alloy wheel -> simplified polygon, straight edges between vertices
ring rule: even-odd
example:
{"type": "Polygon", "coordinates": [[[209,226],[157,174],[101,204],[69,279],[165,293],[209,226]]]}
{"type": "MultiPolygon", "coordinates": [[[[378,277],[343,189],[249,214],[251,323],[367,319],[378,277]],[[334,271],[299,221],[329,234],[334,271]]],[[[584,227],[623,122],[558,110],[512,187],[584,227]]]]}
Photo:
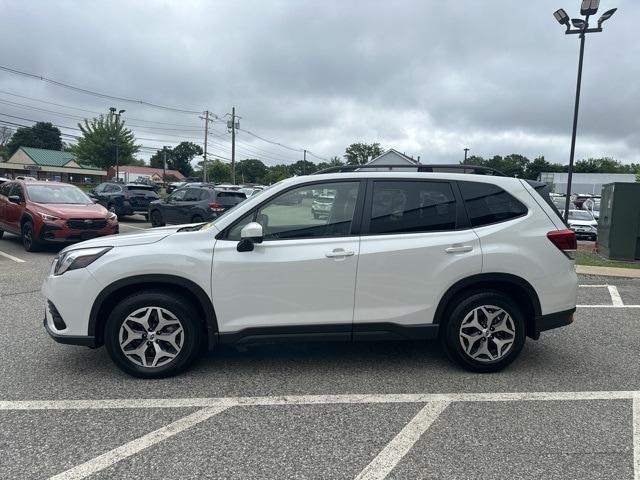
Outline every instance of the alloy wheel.
{"type": "Polygon", "coordinates": [[[122,351],[128,360],[139,366],[152,368],[166,365],[175,359],[181,351],[184,344],[184,331],[182,323],[173,313],[164,308],[153,306],[147,306],[136,310],[127,316],[120,327],[118,339],[122,351]]]}
{"type": "Polygon", "coordinates": [[[484,305],[475,308],[464,317],[459,330],[459,342],[467,356],[477,361],[486,363],[494,362],[503,358],[510,352],[515,340],[515,328],[513,319],[504,309],[491,305],[484,305]]]}

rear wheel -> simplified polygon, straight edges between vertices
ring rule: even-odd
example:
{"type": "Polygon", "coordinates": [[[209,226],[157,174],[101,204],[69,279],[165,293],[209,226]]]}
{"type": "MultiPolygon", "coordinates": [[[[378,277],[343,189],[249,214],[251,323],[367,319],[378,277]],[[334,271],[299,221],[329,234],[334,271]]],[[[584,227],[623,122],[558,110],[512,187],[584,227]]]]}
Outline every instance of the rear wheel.
{"type": "Polygon", "coordinates": [[[40,246],[38,241],[37,241],[32,221],[28,221],[23,224],[21,231],[21,236],[23,245],[26,251],[31,252],[38,251],[40,246]]]}
{"type": "Polygon", "coordinates": [[[154,227],[160,227],[165,225],[165,224],[163,220],[162,215],[159,210],[153,210],[150,215],[151,222],[151,226],[154,227]]]}
{"type": "Polygon", "coordinates": [[[0,238],[1,240],[4,234],[4,231],[0,230],[0,238]]]}
{"type": "Polygon", "coordinates": [[[201,223],[203,222],[203,218],[199,215],[195,215],[191,220],[191,223],[201,223]]]}
{"type": "Polygon", "coordinates": [[[192,364],[198,356],[203,336],[203,330],[199,322],[197,312],[193,305],[182,297],[170,295],[163,291],[144,291],[123,300],[115,306],[107,321],[105,329],[105,345],[114,363],[123,371],[134,376],[144,378],[159,378],[171,376],[181,372],[192,364]]]}
{"type": "Polygon", "coordinates": [[[525,339],[525,321],[521,311],[508,296],[496,291],[475,292],[465,298],[459,298],[456,306],[452,311],[444,330],[442,340],[448,356],[468,370],[483,373],[499,371],[509,365],[518,356],[524,345],[525,339]]]}

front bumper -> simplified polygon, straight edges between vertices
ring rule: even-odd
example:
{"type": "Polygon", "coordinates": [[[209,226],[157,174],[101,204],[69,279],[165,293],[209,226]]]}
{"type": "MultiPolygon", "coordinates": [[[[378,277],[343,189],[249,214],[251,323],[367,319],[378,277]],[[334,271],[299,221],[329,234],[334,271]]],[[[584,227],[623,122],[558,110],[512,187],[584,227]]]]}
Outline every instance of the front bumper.
{"type": "Polygon", "coordinates": [[[572,308],[572,309],[545,315],[536,316],[534,320],[534,327],[533,338],[535,339],[539,338],[541,332],[569,325],[574,321],[574,315],[576,308],[572,308]]]}
{"type": "Polygon", "coordinates": [[[62,344],[82,346],[93,348],[97,347],[96,346],[96,341],[94,336],[63,335],[54,332],[48,323],[46,315],[43,322],[46,331],[55,341],[62,344]]]}
{"type": "Polygon", "coordinates": [[[98,237],[119,234],[119,226],[118,222],[108,222],[104,228],[98,229],[92,229],[80,230],[72,229],[63,223],[59,222],[46,222],[41,228],[38,236],[40,242],[55,243],[69,243],[87,240],[98,237]]]}

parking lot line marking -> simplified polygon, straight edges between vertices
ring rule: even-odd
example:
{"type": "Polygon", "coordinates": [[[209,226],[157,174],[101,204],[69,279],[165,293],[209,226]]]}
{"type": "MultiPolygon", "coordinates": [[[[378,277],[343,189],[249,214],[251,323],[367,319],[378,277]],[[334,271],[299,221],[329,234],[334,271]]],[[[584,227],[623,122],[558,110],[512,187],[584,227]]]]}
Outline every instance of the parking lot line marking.
{"type": "Polygon", "coordinates": [[[26,261],[11,255],[4,252],[0,251],[0,256],[4,257],[15,262],[20,263],[26,263],[24,262],[26,261]]]}
{"type": "Polygon", "coordinates": [[[119,225],[122,226],[134,229],[142,230],[146,230],[148,228],[143,227],[139,227],[127,224],[120,223],[119,225]]]}
{"type": "Polygon", "coordinates": [[[84,463],[51,477],[50,480],[77,480],[85,478],[137,453],[172,436],[192,427],[229,408],[228,406],[217,406],[199,410],[192,414],[182,418],[156,430],[109,451],[84,463]]]}
{"type": "Polygon", "coordinates": [[[387,476],[404,457],[450,403],[446,401],[439,402],[430,402],[411,420],[357,476],[354,480],[384,480],[387,476]]]}
{"type": "Polygon", "coordinates": [[[456,402],[496,402],[519,401],[575,401],[598,400],[629,400],[640,396],[640,391],[599,391],[571,392],[551,391],[546,392],[461,393],[367,394],[308,395],[294,396],[183,398],[129,399],[58,400],[9,401],[0,401],[0,411],[19,410],[68,410],[101,409],[173,408],[195,408],[245,406],[352,404],[399,403],[456,402]]]}
{"type": "Polygon", "coordinates": [[[640,480],[640,394],[634,395],[633,404],[633,439],[634,461],[634,480],[640,480]]]}
{"type": "Polygon", "coordinates": [[[578,285],[579,288],[606,288],[610,286],[611,285],[597,285],[589,284],[586,284],[582,285],[578,285]]]}
{"type": "Polygon", "coordinates": [[[604,305],[577,305],[577,308],[618,308],[622,309],[627,308],[640,308],[640,305],[612,305],[606,304],[604,305]]]}
{"type": "Polygon", "coordinates": [[[612,300],[612,304],[615,306],[620,306],[618,307],[624,306],[624,304],[622,300],[619,292],[616,286],[610,285],[607,287],[612,300]]]}

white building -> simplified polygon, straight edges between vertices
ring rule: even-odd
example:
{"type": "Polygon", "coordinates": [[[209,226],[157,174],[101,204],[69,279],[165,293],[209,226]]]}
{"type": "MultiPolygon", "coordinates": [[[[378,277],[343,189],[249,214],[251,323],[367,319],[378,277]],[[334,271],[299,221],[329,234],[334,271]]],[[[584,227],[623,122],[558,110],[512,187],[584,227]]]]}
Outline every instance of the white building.
{"type": "MultiPolygon", "coordinates": [[[[601,195],[602,186],[609,183],[618,182],[632,183],[636,181],[636,174],[587,173],[573,173],[571,191],[572,194],[582,194],[601,195]]],[[[567,181],[568,173],[550,172],[542,172],[537,179],[550,185],[553,192],[563,194],[567,194],[567,181]]]]}

